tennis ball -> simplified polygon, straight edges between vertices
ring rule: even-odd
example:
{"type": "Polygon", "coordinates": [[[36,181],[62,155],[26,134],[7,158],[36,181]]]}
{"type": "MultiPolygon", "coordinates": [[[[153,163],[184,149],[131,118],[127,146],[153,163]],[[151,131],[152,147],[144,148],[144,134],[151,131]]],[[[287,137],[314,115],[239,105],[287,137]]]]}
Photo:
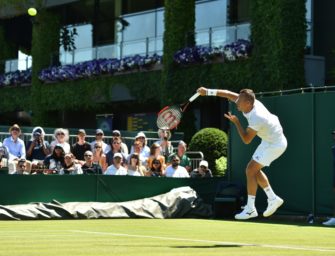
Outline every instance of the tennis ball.
{"type": "Polygon", "coordinates": [[[34,8],[32,7],[27,10],[29,11],[27,11],[30,16],[35,16],[37,14],[37,10],[34,8]]]}

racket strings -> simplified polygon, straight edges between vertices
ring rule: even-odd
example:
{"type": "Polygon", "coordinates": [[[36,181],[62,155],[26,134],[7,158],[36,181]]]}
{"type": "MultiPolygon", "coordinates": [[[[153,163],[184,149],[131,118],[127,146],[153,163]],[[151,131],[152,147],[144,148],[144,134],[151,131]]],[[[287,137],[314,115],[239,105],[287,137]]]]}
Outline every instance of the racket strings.
{"type": "Polygon", "coordinates": [[[175,106],[172,106],[159,113],[157,120],[157,126],[160,128],[164,127],[168,127],[171,129],[175,128],[180,122],[182,115],[182,113],[179,107],[175,106]]]}

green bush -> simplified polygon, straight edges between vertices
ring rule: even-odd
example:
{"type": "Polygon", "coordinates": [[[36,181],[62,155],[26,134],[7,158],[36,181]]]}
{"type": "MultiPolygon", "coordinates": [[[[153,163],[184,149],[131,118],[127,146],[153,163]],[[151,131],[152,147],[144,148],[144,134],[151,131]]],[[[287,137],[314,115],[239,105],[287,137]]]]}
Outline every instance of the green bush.
{"type": "MultiPolygon", "coordinates": [[[[227,134],[223,131],[216,128],[205,128],[196,133],[192,138],[189,147],[189,151],[199,151],[203,152],[205,160],[207,160],[209,164],[209,167],[212,171],[214,176],[222,175],[222,171],[216,170],[216,160],[223,156],[227,157],[227,148],[228,138],[227,134]]],[[[220,160],[220,162],[224,160],[220,160]]]]}
{"type": "Polygon", "coordinates": [[[216,175],[220,176],[224,176],[226,172],[227,168],[227,157],[223,156],[218,159],[214,161],[216,162],[215,163],[216,175]]]}

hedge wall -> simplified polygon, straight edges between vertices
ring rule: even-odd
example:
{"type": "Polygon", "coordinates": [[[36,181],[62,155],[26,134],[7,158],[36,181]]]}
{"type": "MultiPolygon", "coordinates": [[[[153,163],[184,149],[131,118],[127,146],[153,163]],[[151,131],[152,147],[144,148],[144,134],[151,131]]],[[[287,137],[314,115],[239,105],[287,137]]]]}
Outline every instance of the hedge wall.
{"type": "Polygon", "coordinates": [[[304,87],[305,83],[304,74],[304,48],[306,44],[306,16],[305,0],[279,0],[252,0],[252,18],[251,27],[253,48],[252,59],[252,70],[253,84],[256,85],[257,91],[270,91],[284,89],[304,87]]]}

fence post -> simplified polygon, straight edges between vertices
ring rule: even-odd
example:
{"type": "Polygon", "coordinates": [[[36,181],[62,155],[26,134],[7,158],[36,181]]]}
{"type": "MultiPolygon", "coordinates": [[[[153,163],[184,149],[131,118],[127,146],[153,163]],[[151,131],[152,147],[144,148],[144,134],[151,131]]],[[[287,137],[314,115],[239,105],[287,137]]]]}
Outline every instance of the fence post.
{"type": "Polygon", "coordinates": [[[209,30],[209,47],[212,47],[212,27],[210,27],[209,30]]]}

